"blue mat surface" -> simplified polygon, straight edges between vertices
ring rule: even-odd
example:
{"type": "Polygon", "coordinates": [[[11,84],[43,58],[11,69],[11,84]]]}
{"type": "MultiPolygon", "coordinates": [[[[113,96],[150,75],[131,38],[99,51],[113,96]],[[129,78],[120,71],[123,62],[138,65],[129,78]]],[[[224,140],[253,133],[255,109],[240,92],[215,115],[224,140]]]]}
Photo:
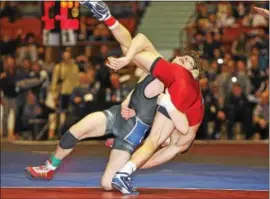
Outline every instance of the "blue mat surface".
{"type": "MultiPolygon", "coordinates": [[[[268,168],[262,168],[244,167],[217,165],[197,164],[177,162],[173,162],[151,169],[139,171],[134,178],[134,184],[138,187],[169,188],[185,188],[218,189],[258,190],[268,190],[269,186],[269,172],[268,168]]],[[[39,154],[7,152],[1,151],[1,187],[55,187],[59,186],[64,187],[99,187],[101,177],[108,159],[104,157],[72,157],[65,160],[55,177],[52,181],[31,181],[26,178],[24,174],[24,167],[31,165],[41,165],[48,157],[48,155],[39,154]]]]}

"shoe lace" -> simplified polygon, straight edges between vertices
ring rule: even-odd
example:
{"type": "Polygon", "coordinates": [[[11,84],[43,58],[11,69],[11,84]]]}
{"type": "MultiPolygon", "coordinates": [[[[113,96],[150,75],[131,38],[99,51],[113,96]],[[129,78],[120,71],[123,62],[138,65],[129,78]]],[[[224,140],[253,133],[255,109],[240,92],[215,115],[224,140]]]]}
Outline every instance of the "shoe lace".
{"type": "Polygon", "coordinates": [[[45,165],[42,165],[34,168],[40,173],[43,174],[43,173],[47,173],[50,169],[48,168],[48,164],[49,163],[45,162],[45,165]]]}

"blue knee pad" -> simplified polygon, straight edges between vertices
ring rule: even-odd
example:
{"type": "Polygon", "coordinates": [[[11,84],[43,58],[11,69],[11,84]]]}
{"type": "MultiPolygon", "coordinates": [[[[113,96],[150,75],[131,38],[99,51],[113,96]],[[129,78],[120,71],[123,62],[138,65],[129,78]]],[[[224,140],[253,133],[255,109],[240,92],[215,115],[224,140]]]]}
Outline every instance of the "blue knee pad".
{"type": "Polygon", "coordinates": [[[78,141],[70,132],[71,131],[67,131],[62,137],[59,143],[59,146],[64,149],[69,149],[74,148],[74,147],[78,141]]]}

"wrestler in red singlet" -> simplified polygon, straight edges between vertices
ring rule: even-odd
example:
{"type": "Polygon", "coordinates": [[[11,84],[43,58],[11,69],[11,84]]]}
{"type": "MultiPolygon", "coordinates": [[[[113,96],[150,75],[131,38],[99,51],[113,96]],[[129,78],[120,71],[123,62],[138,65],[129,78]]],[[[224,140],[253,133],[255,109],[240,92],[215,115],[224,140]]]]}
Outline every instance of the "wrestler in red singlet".
{"type": "Polygon", "coordinates": [[[151,68],[151,72],[153,76],[161,80],[165,85],[168,89],[172,102],[178,110],[186,114],[189,124],[189,126],[193,126],[202,122],[204,113],[203,98],[200,89],[199,81],[193,78],[192,74],[186,69],[177,64],[169,62],[161,58],[157,58],[153,64],[151,68]]]}

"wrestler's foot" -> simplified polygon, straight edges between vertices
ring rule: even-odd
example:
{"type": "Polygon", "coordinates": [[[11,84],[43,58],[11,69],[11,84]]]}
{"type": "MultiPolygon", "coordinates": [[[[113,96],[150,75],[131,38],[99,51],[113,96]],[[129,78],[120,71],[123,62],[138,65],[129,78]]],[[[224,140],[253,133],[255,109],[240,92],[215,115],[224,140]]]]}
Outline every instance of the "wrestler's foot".
{"type": "Polygon", "coordinates": [[[80,5],[81,4],[90,9],[95,17],[100,21],[103,21],[111,16],[111,15],[110,11],[108,7],[103,1],[99,0],[83,0],[85,1],[80,1],[80,5]]]}
{"type": "Polygon", "coordinates": [[[112,183],[112,187],[117,190],[124,194],[125,195],[137,195],[140,193],[133,187],[132,182],[132,180],[128,174],[126,173],[117,172],[113,178],[112,183]]]}
{"type": "Polygon", "coordinates": [[[48,159],[45,163],[45,165],[34,167],[26,167],[25,169],[25,173],[26,177],[32,180],[50,180],[54,177],[56,168],[52,166],[49,160],[48,159]]]}

